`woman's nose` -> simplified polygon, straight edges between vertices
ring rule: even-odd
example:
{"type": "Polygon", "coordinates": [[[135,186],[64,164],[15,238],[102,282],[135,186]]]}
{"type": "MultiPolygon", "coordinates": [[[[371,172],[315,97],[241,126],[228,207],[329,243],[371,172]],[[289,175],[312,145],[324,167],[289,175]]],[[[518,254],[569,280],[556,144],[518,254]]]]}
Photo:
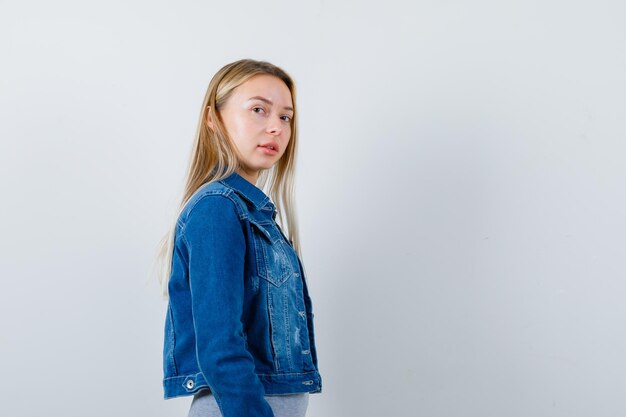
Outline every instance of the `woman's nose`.
{"type": "Polygon", "coordinates": [[[269,122],[268,123],[267,131],[273,134],[278,135],[282,132],[281,119],[279,118],[277,119],[271,118],[269,122]]]}

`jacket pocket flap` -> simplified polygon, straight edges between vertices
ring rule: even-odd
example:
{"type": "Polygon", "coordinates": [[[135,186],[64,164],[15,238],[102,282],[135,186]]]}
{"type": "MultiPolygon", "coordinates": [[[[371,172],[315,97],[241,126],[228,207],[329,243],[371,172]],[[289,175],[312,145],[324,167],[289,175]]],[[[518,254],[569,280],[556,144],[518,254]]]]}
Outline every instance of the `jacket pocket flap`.
{"type": "Polygon", "coordinates": [[[250,218],[249,217],[249,222],[254,226],[261,232],[262,232],[271,243],[272,241],[272,237],[269,231],[267,231],[265,227],[258,222],[257,220],[250,218]]]}

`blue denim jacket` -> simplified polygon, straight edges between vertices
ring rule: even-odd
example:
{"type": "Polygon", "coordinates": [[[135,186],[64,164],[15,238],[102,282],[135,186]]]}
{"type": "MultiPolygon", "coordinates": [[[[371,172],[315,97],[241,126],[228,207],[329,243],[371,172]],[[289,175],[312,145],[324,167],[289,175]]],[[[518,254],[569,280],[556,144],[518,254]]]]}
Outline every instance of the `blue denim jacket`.
{"type": "Polygon", "coordinates": [[[187,202],[177,221],[171,275],[168,285],[169,297],[164,329],[163,370],[164,398],[192,395],[206,388],[213,393],[224,417],[263,416],[273,417],[273,412],[263,396],[304,392],[321,393],[322,381],[318,369],[314,337],[312,304],[299,257],[275,221],[276,208],[264,192],[235,172],[227,178],[201,186],[187,202]]]}

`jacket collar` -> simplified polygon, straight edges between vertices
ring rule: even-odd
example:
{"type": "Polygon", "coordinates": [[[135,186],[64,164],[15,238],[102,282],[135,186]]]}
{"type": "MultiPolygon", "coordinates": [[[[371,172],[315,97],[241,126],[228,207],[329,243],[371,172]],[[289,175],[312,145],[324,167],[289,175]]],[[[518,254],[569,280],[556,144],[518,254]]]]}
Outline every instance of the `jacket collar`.
{"type": "Polygon", "coordinates": [[[245,199],[252,203],[257,209],[275,212],[275,205],[270,200],[270,199],[263,191],[236,172],[233,172],[231,175],[219,181],[225,185],[231,188],[245,199]]]}

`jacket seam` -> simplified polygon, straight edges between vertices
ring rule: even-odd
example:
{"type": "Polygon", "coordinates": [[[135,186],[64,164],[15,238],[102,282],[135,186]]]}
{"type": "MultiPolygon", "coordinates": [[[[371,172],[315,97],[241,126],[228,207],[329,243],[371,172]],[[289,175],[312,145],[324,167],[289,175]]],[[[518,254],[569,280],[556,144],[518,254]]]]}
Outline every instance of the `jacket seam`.
{"type": "Polygon", "coordinates": [[[169,304],[168,309],[168,313],[170,317],[171,327],[171,336],[172,348],[170,352],[171,359],[174,372],[177,376],[179,374],[178,370],[178,366],[177,366],[175,357],[176,341],[176,337],[175,332],[173,315],[171,307],[169,304]]]}
{"type": "MultiPolygon", "coordinates": [[[[288,372],[266,373],[259,373],[255,372],[256,375],[260,376],[273,377],[273,378],[286,376],[293,376],[306,375],[314,373],[319,373],[318,369],[302,372],[288,372]]],[[[164,378],[164,381],[185,378],[202,374],[203,378],[205,378],[205,381],[210,388],[210,385],[207,380],[203,372],[200,369],[199,372],[194,372],[186,374],[182,374],[177,376],[172,376],[164,378]]]]}
{"type": "Polygon", "coordinates": [[[231,201],[234,205],[237,216],[240,221],[246,218],[245,214],[243,214],[240,206],[238,202],[232,197],[233,191],[229,190],[225,192],[207,192],[198,198],[189,209],[185,218],[185,222],[181,223],[180,236],[184,241],[188,248],[189,244],[186,238],[186,234],[187,220],[191,215],[196,205],[204,199],[208,197],[217,196],[224,197],[231,201]]]}

